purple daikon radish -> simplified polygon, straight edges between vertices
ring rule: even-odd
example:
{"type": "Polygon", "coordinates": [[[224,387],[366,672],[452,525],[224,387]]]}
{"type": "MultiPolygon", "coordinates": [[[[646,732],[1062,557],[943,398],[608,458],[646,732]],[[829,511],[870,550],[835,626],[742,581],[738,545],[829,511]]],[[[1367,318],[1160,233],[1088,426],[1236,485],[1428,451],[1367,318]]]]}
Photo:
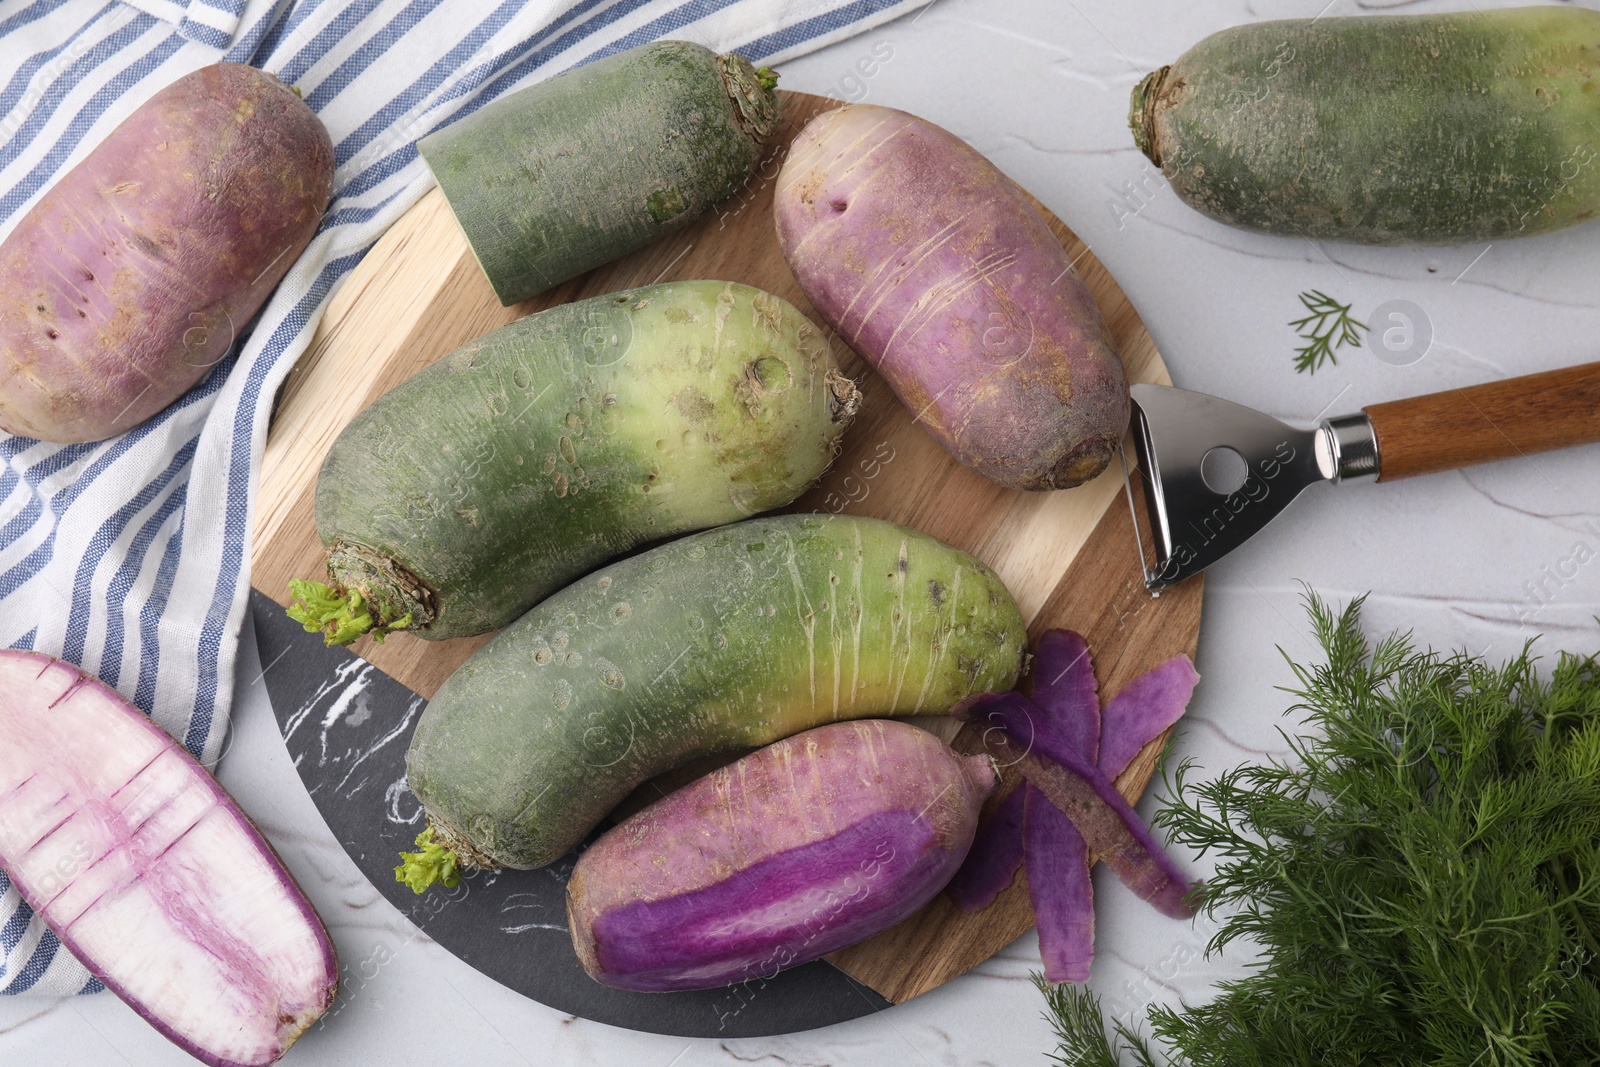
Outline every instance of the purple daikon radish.
{"type": "Polygon", "coordinates": [[[1055,982],[1087,982],[1094,954],[1094,906],[1087,845],[1069,817],[1053,805],[1043,793],[1027,782],[1016,791],[1025,793],[1023,837],[1029,897],[1035,917],[1046,981],[1055,982]]]}
{"type": "Polygon", "coordinates": [[[960,865],[972,841],[980,805],[996,783],[988,756],[961,756],[927,731],[896,721],[864,720],[824,725],[777,742],[689,784],[619,823],[586,850],[573,869],[567,892],[568,920],[578,958],[590,975],[607,986],[646,991],[697,989],[762,978],[867,938],[907,917],[936,895],[960,865]]]}
{"type": "Polygon", "coordinates": [[[1111,331],[1044,215],[1020,187],[959,137],[914,115],[875,105],[853,104],[816,116],[794,140],[775,184],[774,219],[784,257],[816,312],[886,381],[923,427],[962,463],[1003,486],[1024,490],[1064,489],[1084,483],[1106,469],[1130,422],[1128,385],[1111,331]]]}
{"type": "Polygon", "coordinates": [[[269,72],[232,61],[193,69],[148,97],[39,197],[0,243],[0,428],[7,432],[60,443],[102,441],[144,422],[178,399],[219,363],[318,231],[335,182],[335,147],[323,122],[297,91],[269,72]]]}
{"type": "Polygon", "coordinates": [[[1184,714],[1199,677],[1187,655],[1179,654],[1134,679],[1111,699],[1100,712],[1102,731],[1098,766],[1108,779],[1116,779],[1144,747],[1174,724],[1184,714]]]}
{"type": "Polygon", "coordinates": [[[965,719],[992,724],[984,734],[985,744],[1002,759],[1020,764],[1021,772],[1058,807],[1068,814],[1091,850],[1133,891],[1168,916],[1187,919],[1195,912],[1185,901],[1190,884],[1109,779],[1074,750],[1049,718],[1040,714],[1023,695],[1014,693],[985,695],[964,712],[965,719]]]}
{"type": "Polygon", "coordinates": [[[337,990],[338,966],[325,927],[264,838],[208,773],[179,745],[111,689],[66,663],[36,653],[0,650],[0,865],[35,912],[87,969],[168,1038],[205,1063],[230,1066],[272,1064],[328,1008],[337,990]]]}
{"type": "Polygon", "coordinates": [[[1025,782],[1017,785],[979,822],[972,846],[965,860],[944,891],[959,910],[974,914],[989,906],[1012,882],[1023,861],[1023,805],[1028,786],[1025,782]]]}

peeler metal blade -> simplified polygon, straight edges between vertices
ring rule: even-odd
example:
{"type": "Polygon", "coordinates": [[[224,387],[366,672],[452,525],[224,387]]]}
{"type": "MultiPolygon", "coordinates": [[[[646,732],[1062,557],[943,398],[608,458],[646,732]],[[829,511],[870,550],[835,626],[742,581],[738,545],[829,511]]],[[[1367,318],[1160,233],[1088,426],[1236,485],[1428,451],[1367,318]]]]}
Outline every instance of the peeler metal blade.
{"type": "Polygon", "coordinates": [[[1147,587],[1153,592],[1181,582],[1216,562],[1265,526],[1310,485],[1378,475],[1376,440],[1364,413],[1326,421],[1313,430],[1298,429],[1242,405],[1208,395],[1162,385],[1138,384],[1131,388],[1133,403],[1132,433],[1140,467],[1154,559],[1146,553],[1135,510],[1135,530],[1147,587]]]}

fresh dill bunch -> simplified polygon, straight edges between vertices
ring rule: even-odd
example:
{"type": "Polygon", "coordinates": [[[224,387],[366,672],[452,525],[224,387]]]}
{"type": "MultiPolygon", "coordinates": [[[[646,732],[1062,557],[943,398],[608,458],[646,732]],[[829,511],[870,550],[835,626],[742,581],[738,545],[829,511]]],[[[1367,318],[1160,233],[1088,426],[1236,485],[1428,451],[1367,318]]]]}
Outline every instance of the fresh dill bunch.
{"type": "MultiPolygon", "coordinates": [[[[1187,763],[1167,780],[1170,803],[1154,819],[1173,839],[1216,859],[1218,871],[1206,884],[1203,909],[1220,923],[1207,954],[1244,937],[1262,950],[1246,978],[1220,984],[1216,999],[1200,1007],[1150,1009],[1149,1030],[1174,1064],[1225,1067],[1569,1067],[1600,1064],[1600,661],[1563,654],[1546,682],[1539,678],[1529,649],[1498,667],[1464,653],[1419,652],[1402,633],[1370,646],[1358,628],[1360,599],[1337,614],[1313,594],[1307,608],[1327,662],[1316,667],[1292,663],[1303,730],[1289,735],[1290,758],[1232,769],[1209,781],[1194,783],[1187,763]]],[[[1067,1052],[1096,1067],[1118,1062],[1095,1002],[1052,990],[1046,1007],[1067,1052]]],[[[1141,1037],[1118,1024],[1115,1045],[1142,1066],[1153,1062],[1141,1037]]]]}

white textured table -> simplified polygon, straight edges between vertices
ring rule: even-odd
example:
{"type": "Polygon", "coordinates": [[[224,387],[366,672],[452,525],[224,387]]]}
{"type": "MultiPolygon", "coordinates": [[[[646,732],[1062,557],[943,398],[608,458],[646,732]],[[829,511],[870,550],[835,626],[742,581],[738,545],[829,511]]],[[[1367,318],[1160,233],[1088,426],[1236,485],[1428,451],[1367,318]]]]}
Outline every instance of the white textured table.
{"type": "MultiPolygon", "coordinates": [[[[1128,92],[1138,78],[1213,30],[1257,17],[1314,17],[1327,0],[1212,0],[939,0],[923,13],[784,66],[785,87],[911,109],[967,138],[1045,202],[1093,246],[1141,311],[1179,385],[1226,396],[1297,423],[1386,399],[1596,359],[1600,334],[1600,225],[1484,248],[1370,250],[1231,232],[1186,210],[1133,147],[1125,123],[1128,92]],[[1435,340],[1420,363],[1397,368],[1357,350],[1310,378],[1292,372],[1297,293],[1317,287],[1354,306],[1359,317],[1390,300],[1410,300],[1427,314],[1435,340]]],[[[1368,629],[1413,628],[1420,643],[1508,655],[1541,631],[1545,653],[1600,647],[1600,452],[1590,448],[1392,485],[1318,489],[1209,577],[1199,659],[1203,680],[1177,751],[1214,770],[1282,747],[1277,737],[1289,676],[1276,647],[1299,658],[1314,656],[1300,604],[1302,581],[1338,601],[1368,591],[1368,629]]],[[[289,1053],[292,1064],[626,1064],[641,1067],[759,1064],[939,1065],[1042,1064],[1051,1039],[1028,975],[1039,959],[1031,933],[965,978],[877,1016],[790,1037],[721,1042],[642,1035],[567,1017],[499,987],[422,937],[366,884],[323,825],[279,742],[247,631],[223,781],[273,841],[328,923],[347,971],[337,1012],[289,1053]]],[[[1158,918],[1097,870],[1100,917],[1095,985],[1117,1013],[1155,998],[1204,997],[1210,981],[1238,971],[1241,953],[1207,963],[1200,954],[1207,930],[1158,918]]],[[[191,1062],[109,995],[58,1002],[24,998],[0,1003],[0,1063],[150,1067],[191,1062]]],[[[1461,6],[1426,2],[1403,5],[1411,13],[1461,6]]],[[[1353,0],[1335,0],[1328,15],[1356,13],[1353,0]]]]}

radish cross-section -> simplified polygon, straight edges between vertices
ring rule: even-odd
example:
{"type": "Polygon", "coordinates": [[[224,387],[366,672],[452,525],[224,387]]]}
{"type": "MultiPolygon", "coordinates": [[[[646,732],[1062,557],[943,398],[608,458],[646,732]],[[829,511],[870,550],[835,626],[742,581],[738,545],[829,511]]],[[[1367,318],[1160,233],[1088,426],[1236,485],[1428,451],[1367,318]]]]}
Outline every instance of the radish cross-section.
{"type": "Polygon", "coordinates": [[[33,652],[0,651],[0,865],[43,921],[94,975],[174,1042],[208,1064],[257,1065],[272,1063],[327,1009],[336,991],[338,968],[326,929],[265,839],[210,775],[181,747],[111,689],[68,664],[33,652]]]}

